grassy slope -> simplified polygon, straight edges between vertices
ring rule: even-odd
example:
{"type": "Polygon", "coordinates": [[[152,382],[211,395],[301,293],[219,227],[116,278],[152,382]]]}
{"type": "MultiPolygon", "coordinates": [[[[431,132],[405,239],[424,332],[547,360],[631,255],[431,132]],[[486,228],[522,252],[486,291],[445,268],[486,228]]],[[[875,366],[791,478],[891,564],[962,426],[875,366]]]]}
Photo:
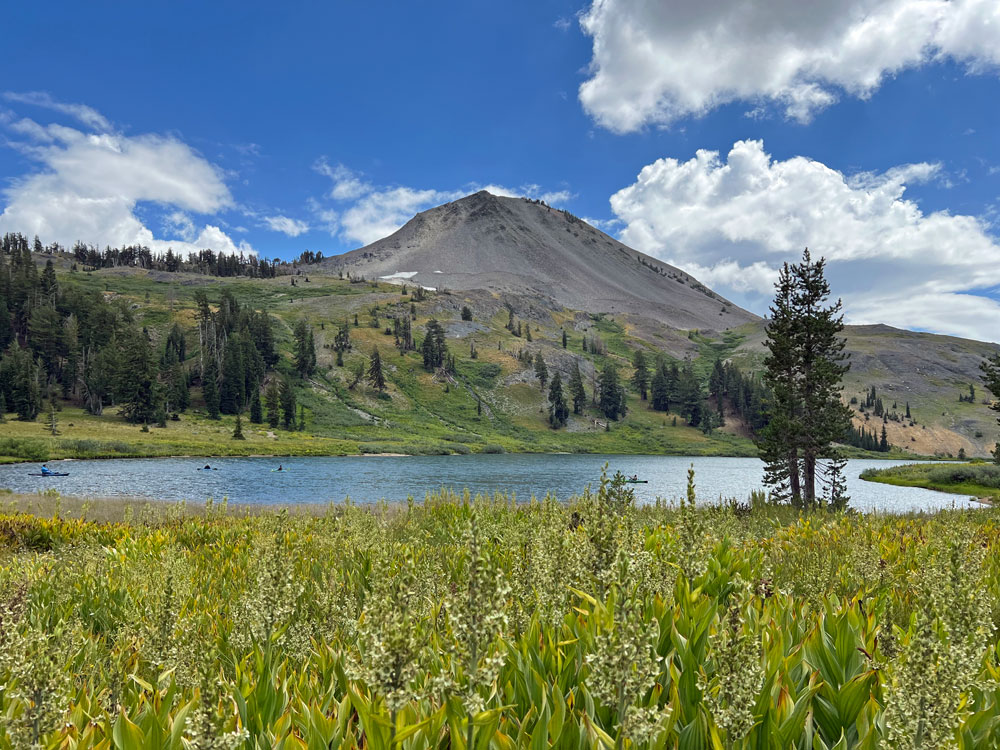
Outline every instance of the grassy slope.
{"type": "Polygon", "coordinates": [[[861,478],[870,481],[901,486],[919,487],[995,501],[1000,500],[1000,466],[981,464],[961,464],[955,465],[929,464],[913,464],[909,465],[867,470],[861,474],[861,478]]]}
{"type": "MultiPolygon", "coordinates": [[[[570,327],[569,352],[562,351],[559,328],[575,316],[564,310],[532,321],[533,343],[514,337],[502,327],[507,315],[496,313],[496,300],[440,294],[416,304],[415,336],[419,342],[429,317],[457,324],[461,305],[467,302],[475,311],[479,330],[447,341],[458,360],[459,380],[448,383],[423,370],[420,352],[399,353],[381,329],[371,328],[369,309],[411,304],[399,286],[358,284],[309,273],[310,282],[299,276],[293,288],[289,277],[267,280],[222,280],[198,276],[148,273],[134,269],[112,269],[91,273],[68,273],[62,264],[59,281],[125,299],[142,325],[161,332],[174,320],[194,330],[194,291],[204,288],[216,300],[223,287],[230,288],[243,304],[266,308],[276,319],[275,334],[285,358],[279,368],[290,369],[291,326],[302,315],[316,328],[318,375],[300,386],[299,401],[307,407],[306,432],[271,431],[244,421],[245,441],[232,441],[233,416],[215,422],[204,417],[197,390],[190,410],[164,429],[150,427],[148,432],[123,421],[112,407],[100,417],[91,416],[69,401],[59,413],[59,436],[49,435],[43,413],[35,423],[10,422],[4,425],[0,439],[0,461],[59,458],[164,455],[332,454],[365,452],[446,453],[492,450],[554,452],[661,453],[697,455],[754,455],[754,447],[746,438],[720,431],[710,437],[667,414],[653,412],[630,392],[628,417],[605,431],[600,413],[591,407],[560,431],[548,429],[546,397],[530,369],[519,362],[515,352],[524,347],[541,352],[551,366],[568,352],[584,358],[599,370],[607,358],[581,353],[582,334],[570,327]],[[366,358],[378,345],[389,379],[388,400],[362,386],[349,390],[351,366],[366,358]],[[344,368],[334,367],[335,353],[323,345],[331,343],[338,323],[357,314],[361,325],[350,329],[354,350],[346,355],[344,368]],[[478,359],[469,358],[470,338],[475,340],[478,359]],[[499,376],[488,377],[489,364],[499,367],[499,376]],[[477,415],[477,397],[488,407],[477,415]]],[[[608,355],[628,378],[630,351],[641,343],[622,322],[606,317],[588,323],[608,344],[608,355]]],[[[716,342],[698,337],[700,350],[729,350],[737,339],[716,342]]],[[[196,352],[197,340],[189,335],[188,352],[196,352]]]]}

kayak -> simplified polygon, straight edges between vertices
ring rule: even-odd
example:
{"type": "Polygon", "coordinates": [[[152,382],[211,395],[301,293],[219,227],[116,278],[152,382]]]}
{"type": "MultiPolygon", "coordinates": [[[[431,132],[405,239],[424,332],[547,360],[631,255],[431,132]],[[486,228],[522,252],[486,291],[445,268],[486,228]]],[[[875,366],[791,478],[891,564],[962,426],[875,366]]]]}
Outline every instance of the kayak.
{"type": "Polygon", "coordinates": [[[640,480],[626,479],[625,481],[626,483],[637,484],[644,484],[648,483],[648,480],[640,480]]]}
{"type": "Polygon", "coordinates": [[[48,477],[62,477],[70,475],[68,472],[53,472],[48,474],[40,473],[30,473],[29,476],[48,477]]]}
{"type": "Polygon", "coordinates": [[[284,473],[290,471],[287,469],[272,469],[271,472],[277,472],[284,473]]]}

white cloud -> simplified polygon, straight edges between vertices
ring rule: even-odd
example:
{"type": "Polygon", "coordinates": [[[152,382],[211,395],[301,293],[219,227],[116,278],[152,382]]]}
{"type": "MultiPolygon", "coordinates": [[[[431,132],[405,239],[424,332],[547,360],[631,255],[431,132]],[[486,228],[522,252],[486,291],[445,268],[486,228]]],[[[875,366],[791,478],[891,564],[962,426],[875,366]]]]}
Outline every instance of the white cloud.
{"type": "Polygon", "coordinates": [[[13,181],[2,193],[5,203],[0,218],[0,232],[17,231],[69,246],[78,240],[99,246],[141,244],[160,252],[171,246],[176,251],[188,252],[208,248],[221,252],[254,252],[247,242],[236,243],[215,224],[205,224],[199,231],[185,212],[210,215],[233,206],[232,196],[219,170],[186,144],[173,137],[154,134],[128,136],[112,131],[106,118],[85,105],[58,103],[45,94],[6,94],[6,99],[70,114],[93,129],[85,131],[56,124],[43,125],[28,119],[17,120],[8,127],[23,139],[8,143],[38,165],[37,170],[13,181]],[[139,203],[153,203],[169,211],[163,221],[166,231],[175,233],[176,239],[157,237],[136,214],[139,203]]]}
{"type": "Polygon", "coordinates": [[[661,159],[643,168],[635,183],[611,196],[612,209],[625,225],[620,238],[629,245],[681,267],[720,292],[764,313],[780,263],[797,259],[806,245],[815,256],[826,256],[833,293],[844,298],[848,321],[858,323],[881,322],[991,340],[1000,339],[1000,304],[976,292],[1000,285],[1000,246],[980,218],[941,211],[926,213],[905,195],[907,185],[936,178],[941,167],[925,163],[900,166],[879,174],[869,172],[848,176],[804,156],[775,162],[759,141],[739,141],[722,160],[718,152],[701,150],[691,160],[661,159]]]}
{"type": "Polygon", "coordinates": [[[296,237],[304,233],[309,231],[310,227],[306,222],[281,215],[264,217],[265,224],[273,231],[280,232],[292,237],[296,237]]]}
{"type": "Polygon", "coordinates": [[[314,165],[314,170],[332,180],[333,186],[329,194],[330,198],[340,201],[356,199],[372,190],[371,185],[361,180],[358,174],[341,164],[330,166],[325,157],[321,157],[314,165]]]}
{"type": "Polygon", "coordinates": [[[515,189],[496,184],[483,185],[472,183],[455,190],[420,189],[404,186],[378,187],[364,179],[362,175],[341,164],[331,166],[324,156],[314,163],[314,170],[330,179],[334,185],[325,198],[346,205],[338,212],[314,198],[309,201],[309,209],[330,234],[365,245],[392,234],[417,213],[443,203],[452,201],[483,189],[498,196],[513,197],[528,197],[542,200],[551,205],[558,205],[568,202],[573,196],[568,190],[546,191],[536,184],[527,184],[515,189]]]}
{"type": "Polygon", "coordinates": [[[21,93],[8,91],[3,94],[5,100],[12,102],[47,109],[72,116],[83,124],[96,131],[103,132],[108,132],[113,129],[109,121],[95,109],[86,105],[60,102],[55,100],[47,92],[25,92],[21,93]]]}
{"type": "Polygon", "coordinates": [[[416,213],[438,204],[459,198],[464,192],[443,192],[431,189],[419,190],[407,187],[397,187],[384,190],[370,192],[344,211],[340,217],[341,233],[344,237],[366,245],[393,233],[416,213]]]}
{"type": "Polygon", "coordinates": [[[865,98],[873,93],[885,78],[904,70],[947,58],[965,64],[971,72],[993,72],[1000,63],[1000,4],[993,0],[775,0],[769,3],[734,0],[700,3],[683,0],[594,0],[580,22],[585,33],[592,37],[591,77],[579,87],[582,105],[601,125],[617,132],[629,132],[649,124],[666,125],[681,117],[702,114],[728,102],[745,101],[758,106],[750,111],[759,115],[761,101],[779,105],[788,117],[804,122],[844,94],[865,98]]]}

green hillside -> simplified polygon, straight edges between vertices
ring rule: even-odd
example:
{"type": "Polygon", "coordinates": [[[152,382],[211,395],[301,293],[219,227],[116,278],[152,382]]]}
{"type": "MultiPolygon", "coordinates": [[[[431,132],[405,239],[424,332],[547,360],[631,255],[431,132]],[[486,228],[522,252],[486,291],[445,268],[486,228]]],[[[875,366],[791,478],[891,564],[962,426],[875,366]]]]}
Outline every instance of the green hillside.
{"type": "MultiPolygon", "coordinates": [[[[570,452],[756,455],[751,435],[762,406],[754,375],[763,360],[762,325],[758,321],[725,331],[679,331],[642,315],[570,311],[536,295],[474,291],[428,290],[341,276],[323,266],[284,264],[269,278],[139,269],[132,265],[87,270],[70,254],[31,254],[31,264],[13,252],[0,268],[0,297],[7,295],[10,320],[5,358],[0,361],[0,394],[6,393],[6,420],[0,432],[0,461],[87,457],[179,455],[329,455],[367,453],[570,452]],[[74,305],[96,310],[76,336],[85,359],[85,341],[108,341],[111,329],[122,347],[141,330],[157,368],[152,386],[169,392],[172,378],[183,380],[189,402],[155,418],[153,406],[138,418],[110,388],[101,413],[89,413],[83,374],[61,377],[68,355],[57,331],[45,345],[45,305],[57,310],[54,324],[64,325],[74,305]],[[235,411],[212,420],[205,405],[202,373],[204,325],[224,325],[223,299],[246,316],[267,316],[275,357],[241,392],[243,440],[234,439],[235,411]],[[40,368],[37,414],[17,419],[11,382],[18,340],[40,368]],[[293,418],[276,427],[250,421],[251,391],[265,401],[269,386],[286,382],[295,402],[293,418]],[[570,407],[568,384],[578,365],[587,399],[559,430],[549,426],[549,383],[558,371],[570,407]],[[652,381],[645,401],[632,381],[634,354],[641,349],[651,372],[673,373],[667,409],[657,402],[652,381]],[[625,416],[610,420],[596,402],[600,376],[610,362],[624,387],[625,416]],[[447,350],[442,367],[425,367],[421,346],[430,320],[441,323],[447,350]],[[295,326],[312,331],[316,365],[305,378],[295,369],[295,326]],[[183,334],[182,363],[164,364],[168,335],[176,325],[183,334]],[[728,362],[721,424],[712,373],[717,361],[728,362]],[[383,365],[385,392],[372,387],[366,372],[376,347],[383,365]],[[344,325],[351,341],[339,365],[335,336],[344,325]],[[57,290],[45,297],[47,262],[52,262],[57,290]],[[534,364],[541,354],[550,380],[542,386],[534,364]],[[404,325],[409,325],[412,349],[400,344],[404,325]],[[47,389],[56,405],[54,430],[47,389]],[[199,312],[199,296],[208,302],[199,312]]],[[[960,400],[992,345],[880,327],[851,327],[847,332],[852,361],[844,398],[866,394],[873,385],[886,403],[884,417],[856,405],[856,429],[876,436],[884,424],[892,451],[867,455],[985,455],[993,447],[995,422],[980,393],[972,402],[960,400]],[[904,404],[911,406],[913,419],[902,420],[904,404]]],[[[217,382],[225,386],[223,353],[229,339],[219,334],[217,382]]]]}
{"type": "MultiPolygon", "coordinates": [[[[169,273],[126,268],[75,271],[69,257],[54,257],[60,293],[84,292],[103,297],[107,305],[126,312],[147,332],[154,352],[161,351],[168,331],[177,322],[185,332],[187,357],[183,365],[192,381],[190,406],[164,426],[130,423],[114,404],[97,416],[86,413],[79,387],[61,397],[56,388],[56,436],[52,434],[47,400],[34,420],[20,422],[10,412],[0,434],[0,455],[3,461],[50,458],[196,454],[213,455],[382,453],[436,454],[493,451],[589,452],[754,455],[753,443],[733,424],[707,432],[689,425],[676,411],[652,411],[631,386],[626,388],[627,416],[609,421],[591,401],[597,376],[608,361],[617,364],[624,384],[631,375],[630,357],[635,349],[644,348],[652,361],[657,349],[636,336],[628,321],[561,310],[527,311],[520,338],[506,329],[510,314],[503,301],[487,293],[424,292],[422,300],[400,285],[353,281],[300,268],[301,274],[274,278],[218,278],[192,273],[169,273]],[[204,291],[214,312],[225,289],[243,306],[264,311],[270,316],[280,359],[265,379],[288,375],[305,418],[304,429],[276,429],[241,418],[245,441],[232,440],[235,416],[208,419],[198,379],[199,345],[196,294],[204,291]],[[549,427],[547,384],[544,390],[521,353],[541,354],[552,374],[561,370],[565,385],[574,359],[581,365],[588,404],[560,430],[549,427]],[[419,345],[431,317],[444,325],[448,350],[455,360],[455,374],[425,370],[419,345]],[[303,319],[313,328],[317,370],[307,378],[297,377],[293,368],[294,326],[303,319]],[[378,347],[388,387],[382,395],[354,375],[378,347]],[[394,344],[393,319],[410,316],[416,350],[403,352],[394,344]],[[351,346],[337,367],[333,341],[339,326],[347,322],[351,346]],[[585,338],[603,353],[583,352],[585,338]],[[462,307],[469,309],[472,320],[462,320],[462,307]],[[567,332],[567,348],[562,347],[562,330],[567,332]]],[[[670,362],[703,350],[725,355],[741,338],[733,333],[717,340],[692,335],[692,340],[677,335],[670,362]]],[[[694,371],[703,379],[713,361],[695,358],[694,371]]]]}

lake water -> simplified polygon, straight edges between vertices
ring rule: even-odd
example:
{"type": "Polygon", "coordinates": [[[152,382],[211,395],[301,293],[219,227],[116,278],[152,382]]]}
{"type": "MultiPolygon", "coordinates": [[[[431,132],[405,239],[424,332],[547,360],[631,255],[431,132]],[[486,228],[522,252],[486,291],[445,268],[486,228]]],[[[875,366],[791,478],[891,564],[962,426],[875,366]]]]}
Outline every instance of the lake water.
{"type": "MultiPolygon", "coordinates": [[[[640,501],[676,500],[685,493],[687,467],[694,465],[698,501],[707,503],[734,496],[744,501],[752,489],[762,488],[762,463],[753,458],[592,455],[536,455],[506,454],[426,457],[176,458],[55,461],[48,464],[53,470],[70,472],[68,477],[49,478],[28,476],[40,467],[36,464],[0,465],[0,487],[27,494],[51,488],[65,495],[95,497],[132,497],[201,503],[210,498],[238,503],[275,504],[343,502],[348,495],[354,502],[403,501],[411,494],[417,500],[440,488],[469,489],[472,493],[511,492],[523,500],[550,492],[565,500],[589,484],[596,487],[603,465],[650,481],[633,486],[640,501]],[[218,470],[198,470],[207,463],[218,470]],[[272,472],[281,463],[285,472],[272,472]]],[[[958,507],[980,507],[962,496],[861,481],[858,476],[864,468],[896,465],[907,462],[850,460],[847,466],[848,488],[852,507],[866,511],[900,512],[958,507]]]]}

